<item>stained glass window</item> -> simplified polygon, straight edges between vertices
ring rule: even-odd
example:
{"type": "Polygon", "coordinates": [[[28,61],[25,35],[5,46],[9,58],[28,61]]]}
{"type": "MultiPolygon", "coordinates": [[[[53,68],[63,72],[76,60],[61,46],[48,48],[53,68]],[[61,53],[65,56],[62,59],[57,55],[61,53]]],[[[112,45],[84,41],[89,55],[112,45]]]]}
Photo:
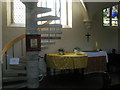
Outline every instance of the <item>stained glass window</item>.
{"type": "Polygon", "coordinates": [[[118,26],[118,5],[114,5],[116,6],[112,6],[112,26],[118,26]]]}
{"type": "Polygon", "coordinates": [[[106,26],[110,26],[110,8],[107,8],[103,10],[103,25],[106,26]]]}
{"type": "Polygon", "coordinates": [[[113,7],[103,9],[103,26],[118,26],[118,5],[116,5],[112,6],[113,7]]]}

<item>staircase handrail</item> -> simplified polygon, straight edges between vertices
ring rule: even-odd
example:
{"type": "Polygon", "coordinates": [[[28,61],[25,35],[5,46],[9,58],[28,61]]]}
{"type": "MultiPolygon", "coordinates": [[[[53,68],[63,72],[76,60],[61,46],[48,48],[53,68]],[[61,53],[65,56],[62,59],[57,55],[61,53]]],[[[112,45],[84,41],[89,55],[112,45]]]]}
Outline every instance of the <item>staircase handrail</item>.
{"type": "Polygon", "coordinates": [[[12,40],[6,44],[2,50],[1,59],[1,61],[3,57],[9,48],[13,46],[14,44],[18,42],[24,38],[25,38],[25,34],[23,34],[19,36],[13,40],[12,40]]]}

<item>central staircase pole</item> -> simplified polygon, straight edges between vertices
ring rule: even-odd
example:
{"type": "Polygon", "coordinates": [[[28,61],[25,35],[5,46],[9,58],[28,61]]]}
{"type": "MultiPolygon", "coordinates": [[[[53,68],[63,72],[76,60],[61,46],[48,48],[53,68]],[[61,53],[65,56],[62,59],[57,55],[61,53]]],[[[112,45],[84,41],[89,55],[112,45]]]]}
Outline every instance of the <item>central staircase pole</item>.
{"type": "MultiPolygon", "coordinates": [[[[30,88],[38,88],[39,86],[39,77],[38,79],[39,74],[38,71],[39,73],[38,68],[38,59],[39,55],[38,57],[39,52],[37,51],[27,51],[27,87],[30,88]]],[[[39,34],[37,32],[36,26],[37,26],[36,18],[37,16],[37,0],[34,1],[36,2],[24,2],[24,0],[23,1],[24,5],[25,3],[26,9],[26,35],[30,35],[28,34],[33,35],[34,35],[34,33],[30,32],[32,31],[36,33],[35,34],[39,34]]],[[[26,47],[28,47],[27,45],[26,47]]]]}

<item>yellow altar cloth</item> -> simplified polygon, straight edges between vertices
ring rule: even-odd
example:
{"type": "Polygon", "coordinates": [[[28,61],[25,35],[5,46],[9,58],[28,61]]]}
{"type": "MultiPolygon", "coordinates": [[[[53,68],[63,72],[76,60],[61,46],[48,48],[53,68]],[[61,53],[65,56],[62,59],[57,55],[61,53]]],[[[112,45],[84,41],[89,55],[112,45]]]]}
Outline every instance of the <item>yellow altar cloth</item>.
{"type": "Polygon", "coordinates": [[[51,53],[46,55],[46,60],[48,67],[55,69],[73,69],[86,68],[87,67],[87,63],[88,57],[86,54],[78,53],[80,54],[76,55],[73,53],[65,53],[65,55],[60,55],[57,53],[51,53]]]}

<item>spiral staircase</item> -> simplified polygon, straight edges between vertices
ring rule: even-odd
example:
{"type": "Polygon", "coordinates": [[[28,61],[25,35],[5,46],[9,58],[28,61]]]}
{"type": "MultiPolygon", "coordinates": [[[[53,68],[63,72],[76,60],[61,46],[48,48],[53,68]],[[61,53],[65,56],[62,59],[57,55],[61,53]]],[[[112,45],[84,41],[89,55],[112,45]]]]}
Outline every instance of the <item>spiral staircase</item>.
{"type": "MultiPolygon", "coordinates": [[[[25,50],[24,52],[25,48],[25,39],[24,39],[26,35],[24,34],[25,35],[20,35],[20,36],[13,40],[5,46],[3,50],[2,55],[4,61],[3,62],[3,89],[10,88],[17,88],[15,89],[26,87],[27,83],[26,80],[27,82],[26,75],[26,63],[25,50]],[[11,57],[16,57],[15,54],[15,44],[20,42],[22,43],[17,45],[21,45],[21,55],[19,56],[20,60],[18,65],[10,65],[8,61],[9,57],[9,48],[12,48],[12,53],[11,57]]],[[[60,23],[60,17],[59,17],[56,15],[52,16],[54,15],[42,16],[42,14],[53,11],[50,9],[52,8],[42,7],[37,7],[37,13],[35,14],[41,14],[41,17],[36,18],[36,24],[39,20],[41,23],[42,24],[38,24],[36,27],[37,30],[32,30],[28,32],[31,34],[36,34],[36,32],[40,34],[41,36],[41,50],[47,49],[48,47],[48,45],[55,44],[55,40],[60,39],[61,39],[60,34],[62,34],[61,27],[62,29],[62,25],[57,23],[56,24],[56,20],[59,20],[60,23]],[[54,22],[54,23],[51,22],[55,21],[54,22]]]]}

